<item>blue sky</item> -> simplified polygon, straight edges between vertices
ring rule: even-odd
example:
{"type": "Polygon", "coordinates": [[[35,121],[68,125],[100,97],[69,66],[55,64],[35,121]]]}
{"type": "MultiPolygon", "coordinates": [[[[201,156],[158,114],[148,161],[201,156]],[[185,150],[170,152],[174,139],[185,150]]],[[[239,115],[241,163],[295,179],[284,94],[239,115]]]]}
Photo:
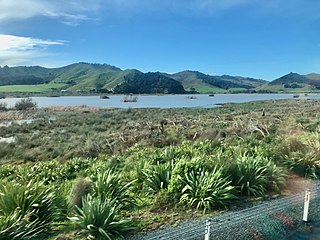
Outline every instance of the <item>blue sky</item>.
{"type": "Polygon", "coordinates": [[[76,62],[107,63],[124,69],[135,68],[145,72],[149,71],[174,72],[185,70],[197,70],[209,74],[220,75],[224,74],[246,76],[271,80],[291,72],[297,72],[303,74],[320,71],[320,1],[315,0],[170,0],[22,0],[0,0],[0,66],[35,65],[50,67],[57,67],[76,62]]]}

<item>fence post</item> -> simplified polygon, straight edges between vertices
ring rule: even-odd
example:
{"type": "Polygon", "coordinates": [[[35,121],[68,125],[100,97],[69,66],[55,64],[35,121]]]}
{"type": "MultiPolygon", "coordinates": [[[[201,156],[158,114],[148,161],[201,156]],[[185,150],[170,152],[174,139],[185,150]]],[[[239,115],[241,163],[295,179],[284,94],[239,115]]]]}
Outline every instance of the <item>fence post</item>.
{"type": "Polygon", "coordinates": [[[304,204],[303,219],[304,222],[308,222],[308,215],[309,209],[310,199],[310,195],[311,193],[309,189],[307,189],[305,193],[304,204]]]}
{"type": "Polygon", "coordinates": [[[210,233],[211,219],[207,219],[206,221],[205,232],[205,240],[210,240],[210,233]]]}

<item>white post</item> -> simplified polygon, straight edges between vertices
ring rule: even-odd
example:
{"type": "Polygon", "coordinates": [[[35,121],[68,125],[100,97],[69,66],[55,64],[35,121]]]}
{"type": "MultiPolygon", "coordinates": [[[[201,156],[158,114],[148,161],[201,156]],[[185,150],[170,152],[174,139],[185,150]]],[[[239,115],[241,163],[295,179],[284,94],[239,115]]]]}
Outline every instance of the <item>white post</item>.
{"type": "Polygon", "coordinates": [[[205,235],[205,240],[210,240],[210,232],[211,220],[209,219],[206,220],[205,235]]]}
{"type": "Polygon", "coordinates": [[[304,222],[308,222],[308,215],[309,207],[310,199],[310,195],[311,193],[309,189],[307,189],[305,194],[304,205],[303,220],[304,222]]]}

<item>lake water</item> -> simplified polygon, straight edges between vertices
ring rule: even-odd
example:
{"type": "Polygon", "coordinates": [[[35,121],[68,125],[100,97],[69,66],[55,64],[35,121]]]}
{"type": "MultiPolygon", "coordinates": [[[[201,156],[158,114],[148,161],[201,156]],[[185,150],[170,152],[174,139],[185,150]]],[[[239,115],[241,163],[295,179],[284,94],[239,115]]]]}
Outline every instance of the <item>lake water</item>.
{"type": "MultiPolygon", "coordinates": [[[[102,99],[98,96],[74,96],[52,97],[33,97],[32,99],[37,103],[39,107],[60,106],[79,106],[83,105],[101,107],[124,108],[183,108],[206,107],[213,107],[223,103],[240,103],[260,100],[293,99],[293,94],[217,94],[212,97],[206,94],[200,94],[196,95],[146,95],[138,96],[138,102],[124,102],[120,101],[126,96],[122,95],[110,95],[108,99],[102,99]],[[194,99],[189,99],[188,96],[196,97],[194,99]]],[[[12,107],[21,98],[8,98],[4,99],[0,99],[0,103],[5,101],[8,105],[8,107],[12,107]]],[[[310,94],[306,97],[301,95],[300,99],[320,99],[320,94],[310,94]]]]}

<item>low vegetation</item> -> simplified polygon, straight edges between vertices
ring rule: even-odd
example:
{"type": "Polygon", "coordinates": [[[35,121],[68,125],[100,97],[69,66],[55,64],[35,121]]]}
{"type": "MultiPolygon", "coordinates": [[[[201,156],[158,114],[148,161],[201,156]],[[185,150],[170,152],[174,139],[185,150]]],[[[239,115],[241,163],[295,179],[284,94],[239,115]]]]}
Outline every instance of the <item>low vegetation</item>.
{"type": "Polygon", "coordinates": [[[120,239],[137,231],[153,229],[167,223],[174,224],[184,219],[215,213],[257,198],[268,198],[275,194],[282,194],[291,175],[316,179],[320,178],[320,121],[317,114],[320,107],[320,100],[282,100],[238,104],[229,104],[213,109],[103,109],[83,107],[73,108],[30,109],[25,111],[11,110],[0,112],[1,121],[12,123],[0,127],[0,138],[14,137],[15,141],[10,143],[0,142],[0,158],[2,162],[0,170],[0,239],[55,239],[59,236],[68,239],[120,239]],[[33,119],[30,123],[19,124],[16,119],[33,119]]]}

